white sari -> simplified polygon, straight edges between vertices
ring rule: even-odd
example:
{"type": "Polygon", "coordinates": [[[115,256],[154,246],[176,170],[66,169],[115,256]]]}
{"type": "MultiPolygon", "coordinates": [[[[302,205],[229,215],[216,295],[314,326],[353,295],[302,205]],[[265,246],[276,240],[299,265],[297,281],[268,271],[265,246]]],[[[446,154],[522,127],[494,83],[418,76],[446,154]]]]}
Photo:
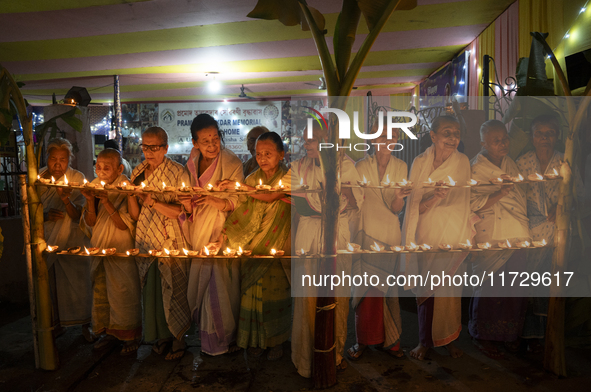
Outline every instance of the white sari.
{"type": "MultiPolygon", "coordinates": [[[[187,295],[192,318],[199,326],[202,351],[210,355],[217,355],[227,352],[230,344],[235,341],[240,303],[240,260],[236,259],[223,260],[207,259],[193,259],[190,266],[188,291],[187,295]]],[[[193,250],[199,250],[212,242],[218,242],[225,222],[229,212],[223,212],[208,204],[198,206],[194,205],[192,215],[188,218],[182,213],[180,218],[184,235],[193,250]]],[[[218,157],[204,173],[198,177],[199,150],[194,148],[185,169],[185,175],[189,176],[190,186],[200,186],[205,188],[209,182],[213,185],[220,180],[229,179],[234,182],[243,182],[242,162],[229,149],[222,149],[218,157]]],[[[230,195],[216,196],[214,193],[214,197],[226,198],[234,208],[238,202],[238,195],[230,195]]]]}
{"type": "MultiPolygon", "coordinates": [[[[139,329],[141,332],[141,321],[140,282],[137,266],[133,257],[114,257],[92,257],[91,274],[93,280],[95,303],[93,307],[93,332],[98,333],[105,330],[117,330],[130,331],[139,329]],[[102,292],[103,288],[94,281],[97,274],[105,276],[106,292],[102,292]],[[100,305],[96,305],[96,301],[100,301],[100,305]],[[105,304],[109,309],[104,309],[105,304]],[[106,301],[103,300],[106,295],[106,301]]],[[[114,224],[108,211],[100,203],[96,213],[96,222],[94,226],[87,226],[84,216],[84,212],[88,207],[83,210],[80,227],[89,238],[92,247],[105,248],[116,248],[118,253],[124,253],[135,246],[135,222],[128,213],[127,194],[108,192],[109,199],[127,227],[127,230],[120,230],[114,224]]],[[[120,175],[112,184],[116,184],[123,182],[129,183],[129,179],[124,175],[120,175]]],[[[97,178],[91,182],[98,185],[101,180],[97,178]]],[[[116,331],[114,336],[119,337],[116,331]]]]}
{"type": "MultiPolygon", "coordinates": [[[[465,155],[455,150],[442,165],[434,169],[435,146],[431,146],[414,160],[410,174],[410,180],[414,185],[413,191],[407,200],[402,236],[402,243],[408,245],[412,242],[418,245],[425,243],[434,247],[444,244],[450,244],[455,248],[473,237],[470,221],[470,192],[468,188],[452,188],[444,199],[440,199],[436,204],[419,216],[419,204],[424,199],[428,199],[434,192],[433,188],[424,188],[424,184],[430,177],[432,181],[449,181],[448,175],[459,184],[466,184],[470,179],[470,163],[465,155]]],[[[462,287],[444,287],[438,286],[431,289],[430,283],[421,286],[407,285],[404,289],[412,289],[420,306],[430,296],[435,296],[433,310],[432,339],[435,346],[445,345],[456,339],[461,329],[461,300],[462,287]]],[[[464,273],[465,267],[462,262],[469,253],[452,253],[416,254],[410,253],[401,256],[407,275],[421,275],[426,282],[428,274],[446,274],[451,276],[464,273]]]]}
{"type": "MultiPolygon", "coordinates": [[[[292,360],[299,374],[308,378],[312,376],[312,371],[316,302],[316,297],[295,297],[294,324],[292,330],[292,360]]],[[[322,253],[322,228],[321,223],[322,203],[319,194],[315,193],[302,194],[307,202],[310,209],[319,214],[312,216],[301,216],[298,226],[293,249],[304,249],[307,253],[318,254],[322,253]]],[[[311,189],[320,189],[325,181],[322,169],[315,165],[314,159],[305,157],[292,163],[291,170],[292,177],[291,182],[294,187],[298,187],[301,181],[311,189]]],[[[347,332],[347,320],[349,308],[348,297],[336,298],[335,319],[336,363],[339,364],[343,358],[344,348],[347,332]]],[[[343,213],[347,206],[347,198],[341,194],[339,202],[340,217],[338,222],[337,249],[344,249],[350,240],[350,235],[347,215],[343,213]]],[[[346,156],[341,165],[340,179],[342,183],[358,184],[359,176],[352,161],[346,156]]],[[[346,255],[338,255],[337,260],[336,271],[351,274],[351,257],[346,255]]],[[[292,264],[292,269],[302,269],[306,271],[300,273],[312,273],[310,261],[300,262],[296,265],[292,264]]],[[[353,193],[359,209],[363,206],[363,190],[359,188],[353,188],[353,193]]],[[[297,191],[292,194],[297,196],[297,191]]]]}
{"type": "MultiPolygon", "coordinates": [[[[47,258],[47,265],[50,275],[55,274],[55,281],[51,281],[51,286],[54,298],[58,302],[53,304],[59,311],[59,319],[62,326],[84,324],[90,322],[92,302],[92,289],[90,271],[90,258],[79,256],[69,256],[49,254],[47,258]]],[[[64,213],[64,218],[54,222],[48,221],[44,222],[44,230],[47,244],[54,246],[58,244],[60,252],[70,247],[87,245],[86,237],[79,227],[79,222],[72,220],[66,211],[66,207],[53,187],[38,187],[38,192],[45,214],[52,208],[59,210],[64,213]]],[[[80,211],[86,200],[79,190],[73,190],[70,196],[73,205],[80,211]]],[[[70,182],[83,183],[84,174],[69,167],[65,174],[70,182]]],[[[43,177],[48,168],[42,168],[39,173],[43,177]]],[[[60,177],[56,181],[63,181],[64,177],[60,177]]]]}
{"type": "MultiPolygon", "coordinates": [[[[360,212],[360,230],[356,236],[355,243],[360,244],[363,249],[370,250],[369,246],[375,242],[389,250],[391,246],[401,244],[401,233],[399,216],[390,209],[397,192],[393,189],[378,189],[370,188],[365,190],[365,199],[360,212]]],[[[356,167],[360,177],[365,177],[373,185],[378,185],[387,178],[392,182],[399,182],[407,178],[407,163],[391,155],[385,171],[383,178],[379,178],[377,157],[370,155],[357,162],[356,167]]],[[[399,339],[401,332],[401,323],[397,287],[377,286],[376,289],[381,291],[384,297],[384,316],[385,338],[384,347],[392,346],[399,339]]],[[[396,272],[397,262],[397,256],[372,254],[369,258],[362,254],[353,258],[352,275],[359,275],[367,274],[379,276],[381,282],[385,282],[388,276],[396,272]]],[[[370,288],[364,285],[353,287],[352,306],[355,310],[370,288]]]]}
{"type": "MultiPolygon", "coordinates": [[[[491,194],[500,190],[502,186],[486,186],[472,188],[471,197],[471,209],[479,215],[480,219],[475,225],[476,233],[474,238],[476,243],[489,243],[494,246],[499,242],[509,240],[513,246],[518,241],[531,241],[527,212],[526,197],[523,184],[516,184],[508,195],[502,198],[490,208],[486,210],[481,210],[491,194]]],[[[506,155],[503,159],[500,168],[490,162],[481,151],[471,162],[472,178],[482,182],[487,182],[492,178],[497,178],[507,174],[513,177],[521,173],[513,160],[506,155]]],[[[494,273],[508,261],[514,251],[481,252],[474,261],[473,272],[480,276],[485,271],[494,273]]]]}

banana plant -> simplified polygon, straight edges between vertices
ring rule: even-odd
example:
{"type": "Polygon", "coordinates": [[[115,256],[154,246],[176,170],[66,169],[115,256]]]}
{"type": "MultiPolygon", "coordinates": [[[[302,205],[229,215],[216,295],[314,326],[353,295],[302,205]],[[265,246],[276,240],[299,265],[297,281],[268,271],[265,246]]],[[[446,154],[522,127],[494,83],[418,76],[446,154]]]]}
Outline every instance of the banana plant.
{"type": "MultiPolygon", "coordinates": [[[[377,37],[395,10],[409,10],[416,7],[416,0],[343,0],[333,36],[334,61],[330,53],[326,39],[325,18],[318,10],[308,5],[305,0],[259,0],[254,8],[247,16],[253,18],[269,20],[278,20],[286,26],[300,25],[303,30],[309,30],[315,44],[326,83],[329,107],[344,109],[358,74],[377,37]],[[369,32],[357,52],[353,55],[352,50],[361,17],[365,19],[369,32]]],[[[328,388],[336,383],[336,373],[334,343],[334,311],[335,301],[332,293],[327,293],[317,299],[316,308],[323,310],[316,313],[315,327],[313,377],[316,388],[328,388]]],[[[344,156],[342,150],[339,157],[335,149],[323,149],[321,153],[321,167],[324,172],[325,182],[322,197],[324,201],[322,214],[323,236],[323,255],[336,255],[338,212],[338,203],[328,201],[339,200],[340,184],[337,180],[340,169],[340,162],[344,156]]],[[[330,115],[328,129],[324,137],[325,141],[337,146],[338,122],[335,115],[330,115]]],[[[336,257],[325,259],[321,266],[321,273],[330,273],[336,263],[336,257]]]]}

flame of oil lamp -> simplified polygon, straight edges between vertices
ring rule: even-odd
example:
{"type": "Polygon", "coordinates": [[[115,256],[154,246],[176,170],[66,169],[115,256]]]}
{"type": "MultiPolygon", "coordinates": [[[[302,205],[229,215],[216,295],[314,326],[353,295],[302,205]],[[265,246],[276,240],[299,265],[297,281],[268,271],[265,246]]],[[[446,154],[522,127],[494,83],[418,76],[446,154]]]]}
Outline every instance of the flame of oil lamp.
{"type": "Polygon", "coordinates": [[[281,189],[285,188],[284,187],[284,185],[283,185],[281,180],[279,180],[278,187],[281,189]]]}
{"type": "Polygon", "coordinates": [[[380,252],[381,250],[380,246],[378,245],[380,244],[376,244],[378,243],[374,241],[374,244],[370,246],[371,249],[375,251],[380,252]]]}
{"type": "Polygon", "coordinates": [[[88,182],[86,179],[83,179],[83,185],[86,185],[88,182]]]}
{"type": "Polygon", "coordinates": [[[163,249],[166,254],[166,255],[170,255],[170,251],[167,249],[165,248],[163,249]]]}
{"type": "Polygon", "coordinates": [[[213,189],[213,185],[211,183],[207,185],[207,190],[212,190],[213,189]]]}
{"type": "Polygon", "coordinates": [[[539,173],[535,173],[536,178],[539,180],[543,180],[543,175],[542,177],[539,173]]]}
{"type": "Polygon", "coordinates": [[[456,182],[450,177],[452,176],[448,176],[449,181],[449,185],[454,186],[456,185],[456,182]]]}
{"type": "Polygon", "coordinates": [[[55,179],[52,175],[51,180],[52,184],[55,184],[55,179]]]}
{"type": "Polygon", "coordinates": [[[103,256],[104,255],[106,255],[106,251],[104,248],[102,251],[103,256]]]}
{"type": "Polygon", "coordinates": [[[301,255],[305,255],[305,251],[302,247],[300,251],[301,253],[301,255]]]}
{"type": "Polygon", "coordinates": [[[559,174],[557,170],[556,169],[555,167],[553,170],[553,174],[556,176],[560,175],[559,174]]]}
{"type": "Polygon", "coordinates": [[[354,251],[354,247],[349,243],[347,245],[347,250],[348,250],[352,252],[354,251]]]}
{"type": "Polygon", "coordinates": [[[146,184],[143,182],[141,182],[141,185],[142,189],[146,187],[146,184]]]}
{"type": "Polygon", "coordinates": [[[470,185],[477,185],[478,181],[474,180],[476,179],[471,179],[470,181],[470,185]]]}
{"type": "Polygon", "coordinates": [[[500,183],[504,182],[503,181],[503,179],[499,177],[498,176],[497,181],[500,183]]]}
{"type": "Polygon", "coordinates": [[[126,251],[127,256],[131,256],[130,255],[129,251],[126,251]]]}
{"type": "Polygon", "coordinates": [[[429,185],[433,184],[433,180],[429,177],[428,179],[428,183],[429,185]]]}
{"type": "Polygon", "coordinates": [[[529,247],[530,245],[529,241],[525,241],[524,243],[525,247],[529,247]]]}
{"type": "Polygon", "coordinates": [[[542,240],[542,244],[543,246],[547,245],[547,243],[545,239],[542,240]]]}
{"type": "Polygon", "coordinates": [[[125,187],[126,185],[127,187],[127,184],[124,180],[124,183],[123,181],[121,185],[125,187]]]}
{"type": "Polygon", "coordinates": [[[162,182],[163,191],[165,189],[166,187],[166,186],[165,182],[162,182]]]}
{"type": "Polygon", "coordinates": [[[87,255],[90,255],[89,251],[85,246],[84,248],[87,255]]]}
{"type": "Polygon", "coordinates": [[[185,184],[186,183],[182,182],[182,188],[185,188],[185,184]]]}
{"type": "Polygon", "coordinates": [[[243,252],[242,248],[239,246],[238,253],[237,251],[238,255],[241,255],[243,252]]]}
{"type": "Polygon", "coordinates": [[[399,246],[394,246],[394,250],[398,252],[399,252],[405,249],[403,248],[405,247],[399,246]]]}
{"type": "Polygon", "coordinates": [[[421,247],[425,250],[429,250],[433,248],[431,246],[427,244],[423,244],[421,247]]]}
{"type": "Polygon", "coordinates": [[[408,183],[409,182],[405,179],[404,178],[401,182],[401,185],[406,186],[408,183]]]}
{"type": "Polygon", "coordinates": [[[525,180],[524,179],[524,178],[520,173],[518,176],[518,180],[521,181],[525,180]]]}
{"type": "Polygon", "coordinates": [[[418,247],[415,243],[411,242],[410,244],[410,248],[414,250],[416,250],[418,247]]]}
{"type": "Polygon", "coordinates": [[[239,182],[236,182],[235,189],[237,190],[241,188],[239,187],[241,187],[239,182]]]}
{"type": "Polygon", "coordinates": [[[364,174],[363,177],[363,182],[362,180],[363,184],[367,185],[367,180],[364,174]]]}
{"type": "Polygon", "coordinates": [[[187,249],[183,248],[183,253],[187,256],[189,252],[187,249]]]}
{"type": "Polygon", "coordinates": [[[150,251],[148,252],[151,256],[153,254],[153,250],[149,250],[150,251]]]}
{"type": "Polygon", "coordinates": [[[38,174],[37,179],[40,180],[40,175],[39,176],[38,174]]]}
{"type": "Polygon", "coordinates": [[[384,182],[384,184],[389,185],[390,185],[391,182],[389,178],[389,174],[386,174],[386,178],[384,182]]]}
{"type": "Polygon", "coordinates": [[[303,186],[303,178],[301,178],[300,181],[300,186],[303,186]]]}
{"type": "Polygon", "coordinates": [[[512,247],[511,246],[510,242],[509,242],[507,238],[506,243],[508,248],[512,247]]]}
{"type": "Polygon", "coordinates": [[[277,253],[275,249],[273,248],[270,253],[272,254],[270,255],[274,255],[273,256],[277,254],[275,253],[277,253]]]}
{"type": "Polygon", "coordinates": [[[209,255],[210,254],[208,248],[206,247],[204,247],[204,251],[206,255],[209,255]]]}
{"type": "Polygon", "coordinates": [[[101,186],[104,187],[105,186],[105,182],[103,181],[101,181],[101,186]]]}
{"type": "Polygon", "coordinates": [[[228,247],[227,247],[226,251],[229,255],[231,253],[231,249],[228,247]]]}

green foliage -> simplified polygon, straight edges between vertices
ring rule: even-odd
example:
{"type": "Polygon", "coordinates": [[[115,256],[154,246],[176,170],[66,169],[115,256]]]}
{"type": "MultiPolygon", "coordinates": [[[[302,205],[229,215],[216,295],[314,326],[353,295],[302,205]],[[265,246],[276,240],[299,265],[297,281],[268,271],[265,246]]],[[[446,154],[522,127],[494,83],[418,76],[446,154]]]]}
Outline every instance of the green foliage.
{"type": "Polygon", "coordinates": [[[45,136],[48,131],[50,132],[50,139],[56,137],[56,133],[61,130],[58,126],[57,120],[61,119],[69,125],[78,132],[81,132],[83,124],[81,120],[74,116],[81,114],[81,110],[74,106],[72,109],[54,117],[35,127],[35,131],[40,139],[43,140],[45,136]]]}

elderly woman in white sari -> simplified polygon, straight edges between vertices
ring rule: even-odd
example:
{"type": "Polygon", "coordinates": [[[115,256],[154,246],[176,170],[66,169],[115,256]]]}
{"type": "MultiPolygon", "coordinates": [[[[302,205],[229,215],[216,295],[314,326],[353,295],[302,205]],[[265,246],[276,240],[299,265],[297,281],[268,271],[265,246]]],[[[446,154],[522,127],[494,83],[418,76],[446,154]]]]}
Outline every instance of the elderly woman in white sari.
{"type": "MultiPolygon", "coordinates": [[[[294,324],[292,330],[292,360],[299,374],[308,378],[312,376],[312,370],[314,335],[316,307],[316,297],[295,297],[294,316],[294,324]]],[[[321,215],[323,206],[319,194],[315,193],[302,194],[299,198],[296,193],[292,193],[295,206],[301,217],[298,226],[295,239],[295,250],[303,249],[307,254],[322,254],[322,234],[321,215]]],[[[293,162],[291,167],[292,177],[291,181],[294,187],[301,183],[312,189],[320,189],[325,181],[323,171],[320,166],[319,157],[319,143],[322,137],[322,131],[315,122],[313,137],[305,139],[304,147],[306,151],[306,157],[293,162]]],[[[344,249],[350,240],[349,223],[345,211],[348,205],[352,208],[360,208],[363,203],[363,190],[359,188],[342,188],[342,193],[338,201],[340,214],[338,223],[337,248],[344,249]]],[[[341,298],[336,298],[335,318],[336,362],[338,370],[344,370],[348,363],[343,360],[345,343],[347,334],[347,320],[349,308],[349,297],[341,294],[341,298]]],[[[352,161],[345,155],[342,160],[340,176],[341,183],[357,184],[360,179],[352,161]]],[[[338,255],[336,266],[336,274],[351,274],[351,257],[347,255],[338,255]]],[[[310,264],[308,260],[291,267],[303,268],[308,273],[317,271],[309,271],[310,264]]]]}
{"type": "MultiPolygon", "coordinates": [[[[564,154],[555,149],[560,133],[560,125],[558,119],[553,114],[537,116],[531,123],[530,135],[534,150],[527,152],[517,160],[518,167],[524,177],[535,174],[546,175],[560,173],[564,154]]],[[[559,180],[528,184],[526,195],[527,201],[527,211],[532,238],[535,242],[544,240],[551,246],[554,242],[554,232],[560,184],[559,180]]],[[[540,297],[531,299],[527,312],[526,318],[521,337],[528,339],[528,350],[541,353],[542,347],[538,340],[543,338],[545,334],[548,300],[540,297]]],[[[551,271],[552,255],[552,249],[537,249],[529,251],[528,260],[528,270],[542,272],[551,271]]],[[[573,179],[578,200],[583,200],[584,188],[579,172],[575,170],[573,174],[573,179]]]]}
{"type": "MultiPolygon", "coordinates": [[[[85,338],[91,343],[94,339],[90,330],[92,298],[92,290],[90,272],[90,259],[79,256],[59,256],[55,254],[49,254],[47,260],[52,295],[53,315],[55,334],[59,335],[64,326],[82,325],[82,332],[85,338]]],[[[79,226],[80,213],[85,202],[84,196],[78,190],[50,187],[39,187],[39,194],[44,210],[44,230],[47,243],[52,246],[57,245],[61,251],[71,247],[79,247],[84,245],[85,237],[79,226]]],[[[48,179],[54,178],[56,183],[65,180],[82,184],[85,178],[82,173],[69,167],[72,156],[72,146],[68,140],[60,138],[55,138],[50,141],[47,147],[47,167],[40,169],[40,177],[48,179]]]]}
{"type": "MultiPolygon", "coordinates": [[[[399,358],[405,355],[400,348],[401,320],[397,291],[395,287],[377,287],[361,285],[353,288],[352,306],[355,311],[356,344],[347,350],[347,355],[352,360],[360,359],[368,345],[381,345],[390,355],[399,358]]],[[[365,190],[365,199],[360,212],[360,229],[354,242],[361,245],[362,249],[371,250],[370,246],[376,244],[389,250],[391,246],[400,245],[401,241],[400,223],[398,215],[404,207],[404,198],[410,194],[410,188],[379,189],[371,188],[365,190]]],[[[374,141],[375,153],[367,156],[355,164],[360,177],[368,180],[372,186],[387,183],[394,184],[406,179],[408,174],[407,163],[393,156],[386,145],[398,142],[399,129],[393,131],[393,138],[388,140],[385,125],[382,134],[374,141]]],[[[385,282],[388,276],[397,273],[397,256],[372,254],[368,256],[362,254],[354,257],[352,274],[359,275],[367,274],[380,276],[380,281],[385,282]]],[[[376,120],[371,132],[375,134],[379,125],[376,120]]],[[[386,124],[385,118],[381,124],[386,124]]]]}
{"type": "MultiPolygon", "coordinates": [[[[470,313],[469,330],[475,345],[487,356],[497,359],[503,356],[494,342],[504,342],[507,349],[516,352],[520,343],[518,339],[524,323],[527,304],[527,298],[519,287],[494,287],[488,279],[480,286],[474,288],[474,293],[470,303],[470,313]]],[[[476,224],[475,243],[489,243],[494,246],[499,243],[507,241],[514,246],[518,242],[527,241],[531,243],[524,185],[507,185],[474,187],[471,194],[471,209],[481,218],[476,224]]],[[[489,120],[482,125],[480,130],[482,150],[471,162],[473,179],[485,183],[494,178],[508,179],[519,177],[519,169],[513,160],[507,155],[509,151],[509,138],[504,124],[497,120],[489,120]]],[[[473,259],[472,272],[478,276],[504,272],[509,276],[510,272],[523,272],[526,268],[526,250],[506,250],[497,252],[481,252],[473,259]]]]}
{"type": "MultiPolygon", "coordinates": [[[[424,183],[430,180],[434,183],[450,182],[450,178],[460,184],[466,184],[470,179],[470,164],[468,158],[457,150],[460,139],[460,130],[458,121],[452,116],[441,116],[434,120],[430,134],[433,145],[415,159],[410,172],[410,181],[415,185],[406,206],[402,243],[406,245],[423,243],[436,247],[442,244],[448,244],[456,248],[472,236],[470,221],[470,191],[466,188],[423,187],[424,183]]],[[[417,297],[419,321],[419,345],[410,352],[411,357],[422,360],[430,347],[445,346],[455,359],[463,354],[452,342],[458,338],[461,328],[461,301],[462,287],[449,287],[440,285],[433,288],[429,285],[406,286],[414,291],[417,297]]],[[[421,275],[425,281],[428,274],[449,275],[461,274],[466,270],[463,261],[468,253],[449,253],[419,254],[411,253],[402,257],[407,275],[421,275]]]]}
{"type": "MultiPolygon", "coordinates": [[[[144,341],[156,341],[153,347],[155,353],[162,354],[168,350],[169,344],[172,340],[172,349],[166,355],[166,360],[180,359],[185,353],[184,333],[190,328],[190,311],[187,299],[189,264],[187,259],[150,257],[152,258],[136,258],[142,287],[144,319],[144,341]]],[[[137,221],[135,242],[141,253],[147,253],[152,250],[174,249],[179,251],[186,246],[181,230],[178,218],[181,213],[181,207],[175,195],[155,194],[145,192],[138,196],[142,202],[141,208],[136,197],[129,198],[128,206],[131,217],[137,221]]],[[[150,127],[143,132],[141,147],[146,159],[133,170],[131,181],[136,185],[144,184],[153,189],[162,189],[163,185],[176,187],[181,186],[184,170],[182,166],[165,156],[168,150],[168,135],[164,129],[157,127],[150,127]]]]}
{"type": "MultiPolygon", "coordinates": [[[[188,300],[192,318],[199,328],[201,343],[201,351],[209,355],[217,355],[236,350],[235,340],[240,302],[240,261],[236,259],[226,260],[204,259],[193,259],[190,266],[188,294],[188,300]]],[[[234,153],[222,146],[222,136],[217,121],[207,114],[201,114],[192,121],[191,130],[194,147],[185,169],[187,185],[204,188],[210,185],[219,186],[224,179],[234,188],[236,183],[243,181],[242,162],[234,153]]],[[[221,235],[227,215],[232,212],[237,204],[238,196],[225,194],[201,196],[180,196],[184,211],[180,217],[183,232],[192,249],[201,251],[205,246],[212,250],[212,254],[218,253],[222,240],[221,235]]]]}
{"type": "MultiPolygon", "coordinates": [[[[121,341],[125,343],[120,355],[134,354],[139,347],[142,331],[142,325],[140,295],[141,290],[137,266],[133,257],[92,257],[93,300],[92,317],[94,334],[105,334],[94,346],[95,349],[106,348],[121,341]]],[[[135,246],[135,222],[129,215],[127,201],[129,196],[124,193],[88,190],[81,191],[87,200],[80,223],[80,227],[90,239],[91,246],[102,249],[115,248],[118,253],[124,253],[135,246]]],[[[97,178],[90,183],[98,185],[102,182],[112,185],[118,185],[122,183],[129,183],[129,179],[122,174],[124,167],[120,153],[114,149],[104,149],[97,157],[96,168],[97,178]]]]}

